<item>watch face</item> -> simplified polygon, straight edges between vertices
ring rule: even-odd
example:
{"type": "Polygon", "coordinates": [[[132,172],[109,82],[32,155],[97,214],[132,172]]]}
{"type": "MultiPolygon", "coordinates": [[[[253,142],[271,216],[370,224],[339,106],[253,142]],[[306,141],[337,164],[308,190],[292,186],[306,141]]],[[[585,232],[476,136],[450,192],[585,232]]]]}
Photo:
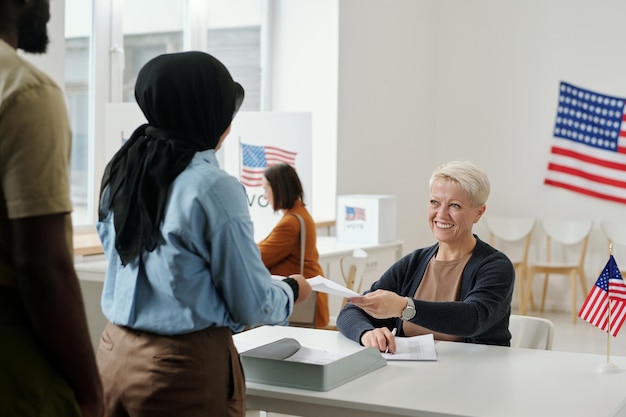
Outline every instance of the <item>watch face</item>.
{"type": "Polygon", "coordinates": [[[407,298],[408,300],[407,306],[402,312],[402,319],[405,320],[409,320],[411,319],[415,316],[416,312],[412,300],[407,298]]]}
{"type": "Polygon", "coordinates": [[[408,320],[412,319],[415,315],[415,310],[409,306],[406,306],[408,307],[404,309],[402,313],[402,317],[404,320],[408,320]]]}

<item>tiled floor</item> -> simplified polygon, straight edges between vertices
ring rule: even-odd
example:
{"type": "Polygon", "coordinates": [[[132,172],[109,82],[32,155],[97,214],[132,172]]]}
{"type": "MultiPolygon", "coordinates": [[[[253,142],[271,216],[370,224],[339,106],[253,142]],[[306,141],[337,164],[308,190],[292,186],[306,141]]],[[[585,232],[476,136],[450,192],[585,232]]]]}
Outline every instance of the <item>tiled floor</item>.
{"type": "MultiPolygon", "coordinates": [[[[547,318],[554,322],[555,328],[555,332],[552,350],[590,353],[603,355],[607,355],[607,346],[610,347],[610,356],[626,356],[626,326],[621,330],[617,337],[612,337],[607,341],[607,334],[596,327],[578,318],[573,324],[570,312],[548,312],[541,314],[535,311],[528,314],[547,318]]],[[[267,417],[290,417],[285,415],[272,413],[267,413],[267,417]]]]}

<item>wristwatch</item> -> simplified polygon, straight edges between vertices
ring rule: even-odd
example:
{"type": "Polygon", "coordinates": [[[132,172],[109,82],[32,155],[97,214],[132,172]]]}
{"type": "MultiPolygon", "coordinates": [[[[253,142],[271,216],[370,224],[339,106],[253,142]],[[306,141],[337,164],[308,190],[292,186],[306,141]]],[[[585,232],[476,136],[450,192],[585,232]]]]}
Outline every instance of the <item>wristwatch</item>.
{"type": "Polygon", "coordinates": [[[414,303],[413,299],[409,297],[405,297],[407,300],[407,306],[403,309],[401,318],[406,321],[410,320],[415,316],[416,312],[414,303]]]}

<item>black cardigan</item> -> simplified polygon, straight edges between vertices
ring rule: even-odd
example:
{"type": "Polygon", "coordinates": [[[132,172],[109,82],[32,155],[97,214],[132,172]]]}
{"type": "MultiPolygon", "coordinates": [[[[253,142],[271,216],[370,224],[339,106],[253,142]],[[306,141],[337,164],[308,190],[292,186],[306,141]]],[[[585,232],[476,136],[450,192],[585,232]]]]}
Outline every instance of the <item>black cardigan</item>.
{"type": "MultiPolygon", "coordinates": [[[[437,332],[463,337],[465,342],[509,346],[511,337],[508,327],[515,276],[513,265],[507,256],[479,239],[476,235],[476,246],[463,272],[460,301],[450,302],[437,302],[414,300],[416,313],[411,322],[437,332]]],[[[401,295],[413,297],[423,277],[426,267],[431,259],[437,252],[439,244],[430,247],[419,249],[405,256],[390,267],[365,293],[381,289],[389,290],[401,295]]],[[[401,318],[375,319],[358,307],[349,303],[341,310],[337,320],[337,327],[342,334],[359,343],[362,333],[379,327],[398,328],[398,336],[403,336],[401,318]]]]}

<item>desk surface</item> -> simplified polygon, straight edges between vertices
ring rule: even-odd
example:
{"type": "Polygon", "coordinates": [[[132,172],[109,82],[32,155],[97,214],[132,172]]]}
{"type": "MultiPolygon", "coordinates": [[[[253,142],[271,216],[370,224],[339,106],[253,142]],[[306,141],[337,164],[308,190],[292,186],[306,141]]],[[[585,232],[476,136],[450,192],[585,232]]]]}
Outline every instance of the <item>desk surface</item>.
{"type": "Polygon", "coordinates": [[[393,249],[398,252],[397,257],[399,258],[402,248],[403,241],[398,240],[381,243],[364,243],[338,242],[336,236],[317,236],[316,244],[321,261],[330,257],[349,255],[356,249],[362,249],[366,251],[370,250],[386,250],[393,249]]]}
{"type": "MultiPolygon", "coordinates": [[[[606,356],[578,353],[511,348],[450,342],[437,342],[438,361],[434,362],[390,362],[384,367],[327,392],[318,392],[252,383],[247,384],[248,408],[252,409],[306,416],[417,416],[546,417],[610,417],[626,395],[626,371],[613,374],[599,373],[597,367],[606,362],[606,356]]],[[[360,347],[334,331],[275,326],[264,326],[235,335],[234,339],[238,349],[243,350],[285,337],[294,337],[304,346],[332,351],[352,352],[360,347]]],[[[626,370],[626,357],[612,357],[610,361],[622,369],[626,370]]]]}
{"type": "MultiPolygon", "coordinates": [[[[317,246],[321,263],[337,261],[343,256],[351,254],[354,249],[360,248],[369,251],[386,251],[395,250],[395,258],[399,260],[402,250],[402,241],[396,241],[384,243],[364,243],[366,244],[338,242],[335,236],[319,236],[317,239],[317,246]]],[[[77,271],[80,271],[105,274],[106,268],[106,258],[102,255],[89,257],[76,263],[75,267],[77,271]]]]}

